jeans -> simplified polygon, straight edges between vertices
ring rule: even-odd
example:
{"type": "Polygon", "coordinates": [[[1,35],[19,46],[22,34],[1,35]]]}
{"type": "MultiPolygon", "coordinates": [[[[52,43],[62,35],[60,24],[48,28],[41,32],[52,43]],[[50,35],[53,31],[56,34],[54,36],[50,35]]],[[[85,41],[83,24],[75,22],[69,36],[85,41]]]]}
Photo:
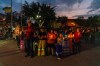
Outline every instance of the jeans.
{"type": "Polygon", "coordinates": [[[58,44],[57,46],[56,44],[56,53],[57,57],[61,57],[63,49],[62,50],[62,45],[58,44]]]}

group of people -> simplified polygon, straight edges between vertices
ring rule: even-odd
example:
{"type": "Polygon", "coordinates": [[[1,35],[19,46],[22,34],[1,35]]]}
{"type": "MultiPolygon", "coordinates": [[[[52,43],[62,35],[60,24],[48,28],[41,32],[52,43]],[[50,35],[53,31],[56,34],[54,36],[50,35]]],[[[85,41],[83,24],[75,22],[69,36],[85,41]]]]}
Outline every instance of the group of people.
{"type": "Polygon", "coordinates": [[[80,51],[81,46],[80,46],[82,34],[79,28],[78,28],[74,31],[70,31],[72,30],[68,31],[67,29],[60,31],[62,30],[58,30],[58,31],[53,29],[49,29],[47,30],[43,27],[42,26],[39,30],[35,29],[35,28],[30,20],[27,22],[27,27],[25,28],[21,27],[21,29],[19,25],[18,24],[15,28],[15,32],[17,43],[17,45],[20,49],[20,43],[23,39],[24,43],[24,46],[22,46],[26,48],[24,49],[26,54],[25,57],[32,56],[30,57],[34,57],[34,55],[42,56],[49,55],[53,55],[55,56],[56,54],[57,58],[57,59],[61,59],[62,58],[63,50],[64,47],[67,46],[66,48],[69,48],[72,54],[73,53],[79,53],[80,51]]]}
{"type": "Polygon", "coordinates": [[[2,37],[2,39],[11,39],[13,31],[12,30],[9,24],[5,24],[7,25],[0,25],[0,37],[2,37]]]}

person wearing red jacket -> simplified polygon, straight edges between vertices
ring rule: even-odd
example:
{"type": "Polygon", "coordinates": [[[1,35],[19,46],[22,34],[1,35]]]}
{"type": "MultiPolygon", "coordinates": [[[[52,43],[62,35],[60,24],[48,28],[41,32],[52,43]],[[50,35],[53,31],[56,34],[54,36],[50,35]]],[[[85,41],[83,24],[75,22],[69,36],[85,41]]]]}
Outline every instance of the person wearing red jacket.
{"type": "Polygon", "coordinates": [[[29,22],[27,24],[29,25],[27,25],[25,33],[26,41],[25,49],[26,53],[25,57],[31,56],[32,57],[33,57],[33,53],[34,55],[33,50],[33,36],[34,32],[33,34],[34,30],[33,32],[34,29],[31,21],[27,21],[29,22]]]}
{"type": "Polygon", "coordinates": [[[74,48],[73,53],[76,53],[74,52],[79,53],[80,53],[81,43],[81,39],[82,35],[78,27],[74,33],[74,48]]]}

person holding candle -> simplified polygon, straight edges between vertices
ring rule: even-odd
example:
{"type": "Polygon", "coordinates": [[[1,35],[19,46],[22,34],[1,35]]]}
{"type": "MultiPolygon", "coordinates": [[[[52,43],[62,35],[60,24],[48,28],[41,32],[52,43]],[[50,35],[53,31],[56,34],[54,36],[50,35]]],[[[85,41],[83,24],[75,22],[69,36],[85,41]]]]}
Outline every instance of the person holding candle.
{"type": "Polygon", "coordinates": [[[64,39],[62,38],[64,38],[62,34],[63,33],[60,33],[57,38],[56,48],[56,52],[57,58],[59,61],[61,59],[63,50],[62,46],[64,39]]]}
{"type": "Polygon", "coordinates": [[[81,47],[81,37],[82,37],[82,35],[78,27],[74,33],[74,48],[76,49],[73,51],[75,53],[77,52],[77,53],[80,53],[80,47],[81,47]],[[76,51],[75,51],[76,50],[76,51]]]}
{"type": "Polygon", "coordinates": [[[73,43],[74,35],[72,32],[72,30],[68,35],[68,39],[69,47],[71,51],[72,54],[73,52],[73,45],[74,47],[73,43]]]}
{"type": "Polygon", "coordinates": [[[47,43],[48,53],[47,54],[51,53],[50,52],[50,48],[52,52],[51,51],[52,55],[54,55],[55,49],[55,45],[57,36],[51,28],[50,32],[48,32],[47,37],[47,43]]]}

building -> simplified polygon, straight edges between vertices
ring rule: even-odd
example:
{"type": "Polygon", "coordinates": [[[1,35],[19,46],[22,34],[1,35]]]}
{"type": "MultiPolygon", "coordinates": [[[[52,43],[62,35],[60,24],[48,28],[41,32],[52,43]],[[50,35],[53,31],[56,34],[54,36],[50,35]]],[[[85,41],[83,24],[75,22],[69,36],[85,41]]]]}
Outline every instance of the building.
{"type": "Polygon", "coordinates": [[[67,22],[64,24],[63,24],[60,22],[54,21],[56,22],[52,22],[52,26],[55,28],[59,28],[65,25],[65,26],[70,27],[75,27],[80,26],[76,23],[76,19],[67,19],[67,22]]]}
{"type": "Polygon", "coordinates": [[[66,23],[66,26],[73,27],[75,27],[80,26],[76,23],[76,19],[68,19],[66,23]]]}

